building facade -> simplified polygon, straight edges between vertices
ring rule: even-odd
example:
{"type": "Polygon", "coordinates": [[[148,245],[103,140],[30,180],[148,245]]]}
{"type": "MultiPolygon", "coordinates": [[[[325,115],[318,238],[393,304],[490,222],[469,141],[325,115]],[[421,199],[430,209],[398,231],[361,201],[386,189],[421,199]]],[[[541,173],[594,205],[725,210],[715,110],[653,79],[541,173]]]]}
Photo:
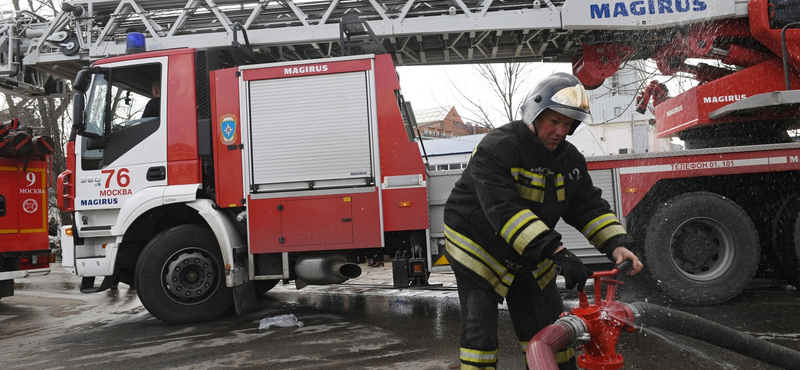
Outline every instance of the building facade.
{"type": "Polygon", "coordinates": [[[443,107],[436,107],[427,109],[415,110],[414,115],[421,134],[424,138],[450,138],[468,135],[483,134],[488,132],[489,128],[475,124],[464,123],[462,119],[454,107],[447,108],[443,107]]]}
{"type": "Polygon", "coordinates": [[[682,148],[672,143],[672,138],[657,139],[652,103],[648,105],[644,114],[636,112],[637,101],[636,97],[650,82],[634,62],[621,69],[614,75],[606,79],[602,85],[596,89],[587,91],[590,98],[590,105],[594,123],[582,124],[568,140],[576,146],[586,156],[591,156],[670,151],[682,148]]]}

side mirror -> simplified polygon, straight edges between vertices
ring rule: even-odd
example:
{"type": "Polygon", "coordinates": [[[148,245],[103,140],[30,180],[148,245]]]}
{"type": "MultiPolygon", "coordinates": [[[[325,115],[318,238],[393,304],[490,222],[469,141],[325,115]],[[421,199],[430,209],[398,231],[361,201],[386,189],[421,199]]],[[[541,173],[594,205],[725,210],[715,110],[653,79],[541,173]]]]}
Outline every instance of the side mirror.
{"type": "Polygon", "coordinates": [[[106,145],[106,141],[104,137],[92,137],[87,139],[86,144],[86,149],[88,150],[105,149],[106,145]]]}
{"type": "Polygon", "coordinates": [[[85,93],[88,86],[90,82],[90,78],[91,74],[88,70],[83,69],[78,72],[73,85],[73,89],[78,92],[85,93]]]}
{"type": "Polygon", "coordinates": [[[73,124],[73,128],[77,130],[78,133],[82,133],[86,127],[84,120],[85,100],[85,95],[81,92],[73,94],[73,108],[72,112],[73,124]]]}

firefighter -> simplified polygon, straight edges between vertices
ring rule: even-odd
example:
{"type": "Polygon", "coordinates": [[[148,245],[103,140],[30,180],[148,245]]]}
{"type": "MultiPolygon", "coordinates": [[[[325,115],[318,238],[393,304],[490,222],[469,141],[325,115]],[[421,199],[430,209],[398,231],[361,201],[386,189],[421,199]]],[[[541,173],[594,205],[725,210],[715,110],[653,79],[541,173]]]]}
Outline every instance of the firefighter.
{"type": "MultiPolygon", "coordinates": [[[[505,298],[514,329],[524,352],[530,339],[541,329],[557,320],[563,308],[555,277],[558,271],[564,276],[567,289],[583,290],[589,272],[578,258],[562,245],[560,234],[553,230],[559,218],[581,231],[596,248],[617,264],[627,259],[633,263],[628,275],[639,273],[644,266],[626,246],[633,242],[601,195],[601,190],[592,184],[584,157],[565,138],[573,133],[581,122],[591,123],[587,94],[578,79],[567,73],[556,73],[539,82],[525,99],[521,108],[522,120],[509,123],[490,132],[478,145],[446,203],[445,213],[446,255],[455,273],[462,313],[462,325],[460,357],[462,369],[495,369],[498,357],[498,306],[505,298]]],[[[575,369],[574,349],[568,348],[555,355],[561,369],[575,369]]]]}
{"type": "Polygon", "coordinates": [[[153,98],[150,99],[146,105],[141,118],[155,117],[159,117],[160,113],[160,80],[157,79],[152,81],[150,85],[153,98]]]}

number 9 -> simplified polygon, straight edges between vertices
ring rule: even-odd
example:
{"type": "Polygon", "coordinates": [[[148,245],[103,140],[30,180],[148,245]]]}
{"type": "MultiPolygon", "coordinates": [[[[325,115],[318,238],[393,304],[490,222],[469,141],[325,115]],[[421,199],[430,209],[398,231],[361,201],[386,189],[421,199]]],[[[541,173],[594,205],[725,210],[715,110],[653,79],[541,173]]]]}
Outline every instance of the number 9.
{"type": "Polygon", "coordinates": [[[29,183],[26,187],[30,187],[35,183],[36,179],[36,175],[32,172],[28,172],[26,175],[26,180],[30,182],[29,183]]]}

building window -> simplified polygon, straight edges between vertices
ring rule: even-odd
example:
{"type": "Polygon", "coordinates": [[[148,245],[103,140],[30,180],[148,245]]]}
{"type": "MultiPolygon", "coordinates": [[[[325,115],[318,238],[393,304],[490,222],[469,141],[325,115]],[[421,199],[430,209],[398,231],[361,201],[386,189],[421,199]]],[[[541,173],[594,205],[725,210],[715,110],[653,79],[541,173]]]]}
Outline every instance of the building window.
{"type": "Polygon", "coordinates": [[[615,107],[614,109],[614,113],[617,118],[623,114],[623,109],[620,107],[615,107]]]}
{"type": "Polygon", "coordinates": [[[467,163],[450,163],[452,164],[447,164],[431,165],[430,168],[434,171],[438,171],[459,170],[464,169],[467,167],[467,163]]]}
{"type": "Polygon", "coordinates": [[[617,74],[615,74],[610,77],[610,91],[611,89],[612,96],[617,94],[619,89],[619,78],[617,74]]]}

